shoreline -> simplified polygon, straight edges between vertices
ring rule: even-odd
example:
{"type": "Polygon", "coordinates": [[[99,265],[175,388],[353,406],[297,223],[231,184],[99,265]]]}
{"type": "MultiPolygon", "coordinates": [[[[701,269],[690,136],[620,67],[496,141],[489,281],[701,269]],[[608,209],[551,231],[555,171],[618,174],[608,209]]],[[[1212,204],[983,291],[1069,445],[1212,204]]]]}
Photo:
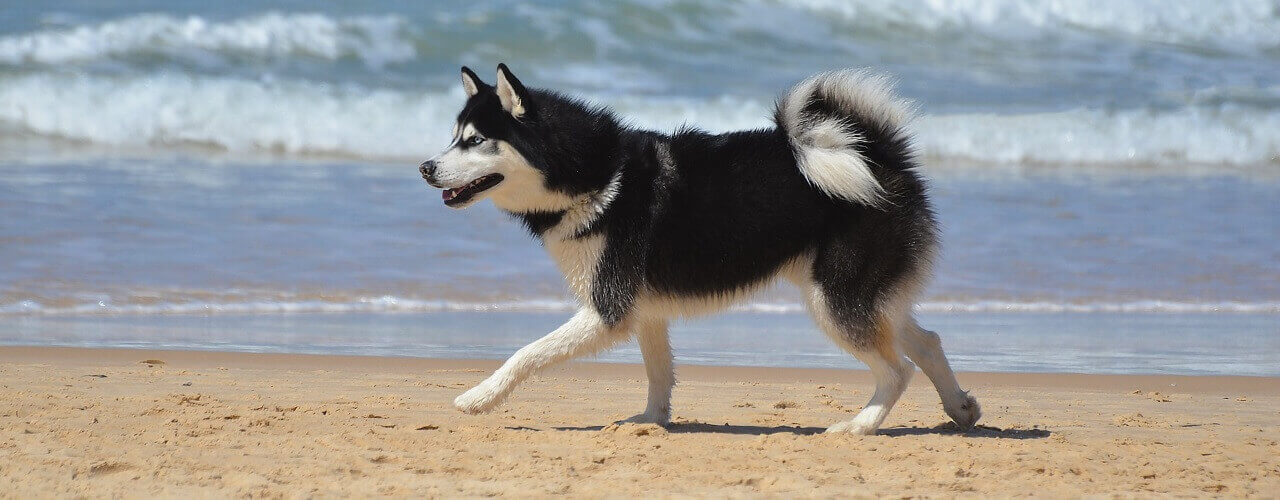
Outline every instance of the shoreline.
{"type": "MultiPolygon", "coordinates": [[[[383,356],[448,359],[504,359],[520,348],[564,323],[564,315],[556,313],[440,313],[391,314],[369,313],[261,315],[74,317],[30,317],[0,324],[0,345],[159,349],[383,356]]],[[[1275,335],[1276,315],[1210,315],[1028,313],[1006,314],[919,314],[919,321],[941,335],[947,356],[958,371],[976,372],[1221,375],[1280,377],[1280,336],[1275,335]]],[[[671,337],[678,364],[689,365],[851,369],[862,366],[818,331],[806,314],[730,313],[673,323],[671,337]]],[[[624,342],[594,358],[609,363],[639,363],[641,355],[635,342],[624,342]]]]}
{"type": "MultiPolygon", "coordinates": [[[[204,350],[40,346],[0,346],[0,363],[44,363],[89,366],[120,366],[146,359],[162,359],[170,367],[197,369],[224,368],[253,369],[308,370],[320,369],[395,374],[425,373],[432,370],[477,370],[490,372],[501,365],[503,359],[436,358],[332,354],[274,353],[204,350]]],[[[1117,382],[1134,390],[1161,390],[1205,394],[1232,391],[1247,395],[1280,395],[1280,377],[1236,375],[1106,374],[1026,372],[957,372],[958,377],[973,384],[1099,390],[1117,389],[1117,382]]],[[[873,384],[867,369],[859,369],[681,364],[677,358],[676,369],[681,380],[704,381],[735,379],[774,383],[828,381],[835,383],[873,384]]],[[[644,379],[643,364],[578,360],[550,368],[543,373],[550,375],[573,373],[596,377],[644,379]]],[[[917,371],[911,385],[928,385],[927,378],[917,371]]]]}
{"type": "Polygon", "coordinates": [[[868,371],[839,369],[678,366],[671,426],[612,424],[641,410],[646,390],[642,365],[570,362],[532,377],[492,414],[465,415],[451,407],[453,398],[488,375],[499,361],[232,352],[0,346],[0,488],[14,496],[106,497],[349,496],[432,497],[559,494],[578,497],[660,495],[734,497],[781,496],[1004,496],[1032,494],[1056,497],[1087,495],[1265,496],[1280,489],[1280,379],[1263,377],[1219,376],[959,373],[959,380],[984,406],[978,428],[960,433],[948,422],[926,377],[917,374],[877,436],[822,435],[825,426],[851,418],[874,390],[868,371]]]}

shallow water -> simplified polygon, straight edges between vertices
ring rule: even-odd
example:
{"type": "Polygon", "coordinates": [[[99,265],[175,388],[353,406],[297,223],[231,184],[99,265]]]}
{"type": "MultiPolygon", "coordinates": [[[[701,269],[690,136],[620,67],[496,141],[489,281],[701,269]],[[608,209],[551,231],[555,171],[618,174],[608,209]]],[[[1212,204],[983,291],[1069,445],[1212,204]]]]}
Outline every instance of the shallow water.
{"type": "MultiPolygon", "coordinates": [[[[96,163],[0,166],[0,202],[12,216],[0,219],[0,281],[0,315],[107,313],[452,310],[568,310],[574,306],[557,270],[538,244],[516,224],[486,202],[464,211],[447,210],[411,165],[341,164],[219,164],[188,160],[110,160],[96,163]]],[[[1225,176],[1191,176],[1019,174],[989,175],[961,172],[937,176],[933,190],[943,229],[943,254],[921,307],[925,311],[1054,311],[1280,312],[1280,209],[1280,182],[1225,176]]],[[[760,312],[802,312],[793,291],[785,287],[765,293],[743,307],[760,312]]]]}
{"type": "MultiPolygon", "coordinates": [[[[919,318],[923,325],[940,333],[953,367],[964,371],[1198,374],[1280,376],[1280,314],[1054,313],[925,313],[919,318]]],[[[49,345],[140,348],[460,358],[503,358],[565,321],[566,313],[518,313],[435,312],[394,314],[374,313],[178,316],[39,316],[15,318],[0,324],[0,345],[49,345]]],[[[671,335],[677,363],[720,365],[855,368],[863,366],[824,337],[804,314],[733,313],[709,319],[675,323],[671,335]]],[[[595,359],[610,362],[640,362],[639,350],[629,341],[595,359]]]]}

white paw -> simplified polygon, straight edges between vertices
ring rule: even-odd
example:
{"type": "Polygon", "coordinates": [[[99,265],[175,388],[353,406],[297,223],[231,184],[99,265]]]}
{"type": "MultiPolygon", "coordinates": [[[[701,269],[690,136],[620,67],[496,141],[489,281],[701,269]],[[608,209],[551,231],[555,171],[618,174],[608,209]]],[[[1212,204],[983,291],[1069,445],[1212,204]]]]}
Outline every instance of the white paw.
{"type": "Polygon", "coordinates": [[[661,426],[665,426],[669,423],[670,417],[669,413],[655,412],[645,412],[614,423],[619,424],[626,423],[649,424],[656,424],[661,426]]]}
{"type": "Polygon", "coordinates": [[[836,434],[841,433],[859,435],[874,435],[878,431],[878,427],[867,423],[859,422],[856,419],[851,421],[841,421],[827,428],[823,433],[830,434],[836,434]]]}
{"type": "Polygon", "coordinates": [[[490,411],[498,405],[502,401],[504,394],[496,387],[487,381],[485,381],[454,399],[454,406],[465,413],[472,414],[484,413],[490,411]]]}
{"type": "Polygon", "coordinates": [[[947,406],[943,408],[947,414],[957,425],[962,430],[967,430],[973,427],[981,417],[981,407],[974,397],[965,393],[962,402],[957,405],[947,406]]]}

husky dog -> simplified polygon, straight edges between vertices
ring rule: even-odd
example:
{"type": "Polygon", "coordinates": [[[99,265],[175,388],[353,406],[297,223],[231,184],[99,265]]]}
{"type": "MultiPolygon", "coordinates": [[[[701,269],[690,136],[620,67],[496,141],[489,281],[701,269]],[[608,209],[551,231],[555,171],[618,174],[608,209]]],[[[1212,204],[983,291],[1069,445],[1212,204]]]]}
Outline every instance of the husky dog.
{"type": "Polygon", "coordinates": [[[675,381],[668,329],[669,320],[721,311],[782,277],[800,288],[816,323],[835,343],[869,366],[877,383],[873,397],[854,419],[833,424],[826,432],[875,434],[906,387],[916,362],[934,384],[947,415],[964,430],[980,419],[979,403],[960,387],[941,348],[939,335],[916,324],[911,306],[929,275],[938,244],[937,226],[905,127],[910,106],[892,95],[890,81],[867,71],[846,70],[823,73],[800,82],[778,101],[773,127],[717,135],[686,127],[669,134],[631,129],[607,110],[554,92],[526,87],[501,63],[493,87],[463,66],[461,78],[468,99],[457,118],[450,146],[419,167],[424,180],[443,191],[444,205],[461,209],[486,198],[524,224],[556,261],[582,308],[559,328],[518,351],[487,379],[455,399],[455,407],[470,414],[492,411],[528,376],[549,365],[600,351],[636,336],[641,349],[649,381],[646,411],[625,421],[667,424],[671,414],[670,397],[675,381]]]}

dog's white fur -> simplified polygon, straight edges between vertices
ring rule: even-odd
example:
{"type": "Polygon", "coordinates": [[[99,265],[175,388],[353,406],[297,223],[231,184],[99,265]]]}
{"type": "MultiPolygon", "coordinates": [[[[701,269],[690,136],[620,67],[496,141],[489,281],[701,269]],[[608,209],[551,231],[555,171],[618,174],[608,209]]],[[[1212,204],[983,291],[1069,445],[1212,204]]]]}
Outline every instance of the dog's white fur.
{"type": "Polygon", "coordinates": [[[491,410],[505,399],[517,385],[534,373],[552,364],[578,357],[597,353],[629,337],[631,324],[625,322],[612,326],[607,326],[597,313],[590,308],[581,308],[571,319],[551,333],[519,350],[486,380],[456,398],[454,402],[455,406],[465,412],[474,414],[491,410]]]}

